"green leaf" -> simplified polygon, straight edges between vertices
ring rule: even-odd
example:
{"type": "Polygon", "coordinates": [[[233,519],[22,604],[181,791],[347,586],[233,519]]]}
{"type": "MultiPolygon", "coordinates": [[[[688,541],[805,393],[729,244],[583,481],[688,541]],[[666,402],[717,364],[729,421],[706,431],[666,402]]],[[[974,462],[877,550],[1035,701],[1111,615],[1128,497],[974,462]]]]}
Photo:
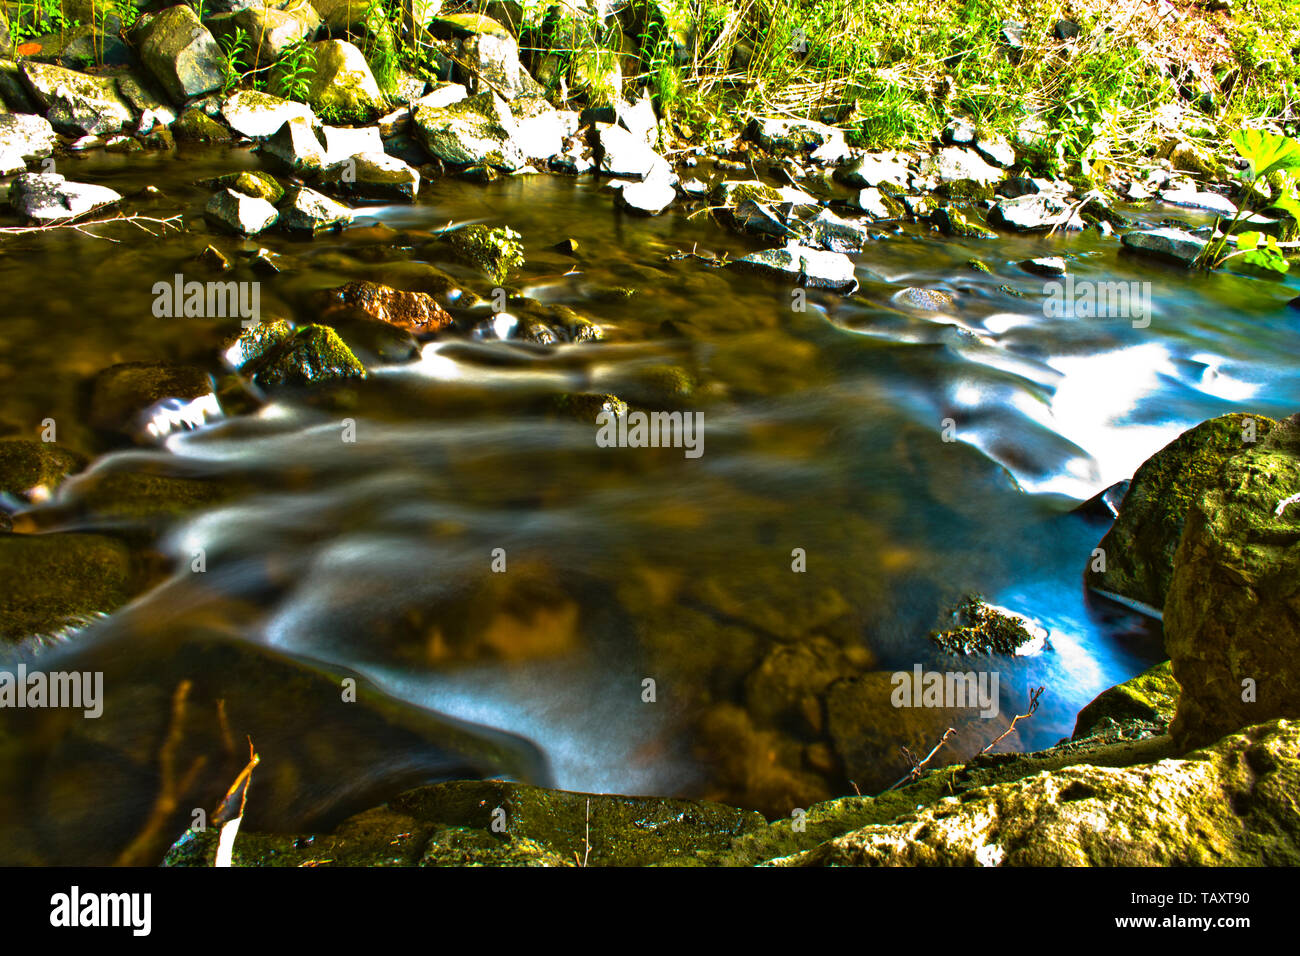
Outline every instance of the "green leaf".
{"type": "Polygon", "coordinates": [[[1300,222],[1300,198],[1293,192],[1289,192],[1281,195],[1273,200],[1267,208],[1273,208],[1278,209],[1300,222]]]}
{"type": "Polygon", "coordinates": [[[1241,156],[1249,164],[1252,178],[1262,178],[1277,170],[1300,170],[1300,143],[1290,138],[1255,129],[1244,129],[1231,132],[1230,138],[1241,156]]]}
{"type": "Polygon", "coordinates": [[[1237,248],[1241,251],[1247,251],[1257,249],[1261,237],[1261,233],[1254,231],[1240,233],[1238,236],[1237,248]]]}

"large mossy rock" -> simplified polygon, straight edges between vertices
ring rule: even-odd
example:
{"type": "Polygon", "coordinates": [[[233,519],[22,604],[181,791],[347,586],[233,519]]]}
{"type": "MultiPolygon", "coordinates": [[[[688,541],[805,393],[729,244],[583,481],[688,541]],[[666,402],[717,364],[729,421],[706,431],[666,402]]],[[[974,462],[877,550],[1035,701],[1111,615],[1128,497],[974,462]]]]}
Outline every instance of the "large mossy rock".
{"type": "Polygon", "coordinates": [[[89,534],[59,533],[55,534],[0,534],[0,578],[5,584],[0,590],[0,642],[52,637],[69,628],[81,626],[123,604],[130,595],[133,565],[126,545],[113,538],[89,534]]]}
{"type": "Polygon", "coordinates": [[[311,80],[307,96],[308,103],[326,121],[338,124],[367,124],[386,111],[386,101],[361,50],[351,43],[341,40],[327,40],[311,44],[315,57],[315,70],[311,80]]]}
{"type": "Polygon", "coordinates": [[[1072,739],[1078,740],[1127,722],[1136,721],[1167,727],[1173,718],[1180,692],[1179,686],[1173,675],[1170,661],[1165,661],[1152,667],[1128,681],[1106,690],[1082,709],[1078,715],[1072,739]]]}
{"type": "Polygon", "coordinates": [[[224,80],[225,56],[214,38],[190,7],[184,4],[170,7],[152,16],[145,17],[133,31],[132,37],[144,65],[176,103],[220,89],[224,80]]]}
{"type": "Polygon", "coordinates": [[[459,79],[476,92],[494,91],[508,100],[521,96],[539,96],[545,91],[520,63],[518,44],[512,33],[492,18],[476,13],[460,13],[434,19],[429,27],[430,34],[453,43],[454,51],[453,59],[459,79]]]}
{"type": "Polygon", "coordinates": [[[1300,493],[1300,414],[1276,424],[1257,446],[1224,462],[1191,505],[1177,554],[1164,615],[1165,645],[1171,656],[1173,672],[1183,690],[1172,730],[1178,742],[1197,746],[1243,726],[1282,716],[1300,716],[1300,499],[1287,503],[1300,493]]]}
{"type": "Polygon", "coordinates": [[[518,141],[518,127],[510,108],[502,98],[488,91],[445,105],[417,104],[413,117],[419,140],[430,154],[451,166],[485,165],[511,173],[527,164],[522,145],[518,141]]]}
{"type": "MultiPolygon", "coordinates": [[[[349,379],[367,377],[366,369],[332,327],[321,325],[307,325],[299,328],[290,336],[279,341],[272,340],[265,349],[241,366],[241,371],[250,375],[254,383],[262,387],[302,387],[349,379]]],[[[254,333],[266,327],[259,326],[254,333]]]]}
{"type": "Polygon", "coordinates": [[[60,132],[75,136],[119,133],[133,122],[133,110],[121,96],[117,83],[110,77],[92,76],[58,66],[25,60],[19,68],[25,84],[53,127],[60,132]]]}
{"type": "Polygon", "coordinates": [[[1300,786],[1300,724],[1280,720],[1255,726],[1183,757],[1125,767],[1076,765],[938,799],[891,822],[865,826],[802,853],[774,861],[780,865],[944,866],[1195,866],[1300,865],[1300,818],[1293,795],[1300,786]]]}
{"type": "MultiPolygon", "coordinates": [[[[760,830],[765,824],[759,813],[698,801],[574,793],[504,782],[462,782],[423,787],[402,794],[385,806],[361,814],[343,823],[331,834],[309,838],[240,831],[232,857],[235,866],[299,866],[309,861],[338,866],[420,865],[425,866],[594,866],[691,865],[701,854],[721,850],[739,836],[760,830]]],[[[211,830],[201,834],[189,833],[173,847],[165,862],[170,865],[211,865],[216,853],[216,833],[211,830]]]]}
{"type": "Polygon", "coordinates": [[[1098,546],[1104,554],[1105,571],[1094,571],[1091,559],[1084,578],[1091,588],[1142,603],[1158,611],[1164,607],[1174,568],[1174,556],[1182,536],[1187,511],[1226,460],[1263,440],[1275,423],[1265,416],[1232,414],[1206,421],[1187,431],[1147,460],[1136,472],[1121,503],[1116,521],[1098,546]]]}

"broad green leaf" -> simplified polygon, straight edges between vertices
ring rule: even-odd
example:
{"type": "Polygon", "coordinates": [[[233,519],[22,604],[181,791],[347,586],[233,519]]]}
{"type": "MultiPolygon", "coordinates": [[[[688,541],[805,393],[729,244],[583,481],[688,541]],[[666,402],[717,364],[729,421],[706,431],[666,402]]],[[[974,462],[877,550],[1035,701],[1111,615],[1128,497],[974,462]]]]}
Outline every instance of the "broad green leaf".
{"type": "Polygon", "coordinates": [[[1238,235],[1237,247],[1241,252],[1257,249],[1261,235],[1258,231],[1251,231],[1249,232],[1243,232],[1238,235]]]}
{"type": "Polygon", "coordinates": [[[1231,132],[1230,138],[1241,156],[1249,164],[1253,178],[1261,178],[1278,169],[1300,170],[1300,143],[1290,138],[1255,129],[1244,129],[1231,132]]]}
{"type": "Polygon", "coordinates": [[[1273,208],[1281,210],[1298,221],[1300,221],[1300,198],[1293,192],[1288,192],[1283,194],[1271,202],[1268,208],[1273,208]]]}

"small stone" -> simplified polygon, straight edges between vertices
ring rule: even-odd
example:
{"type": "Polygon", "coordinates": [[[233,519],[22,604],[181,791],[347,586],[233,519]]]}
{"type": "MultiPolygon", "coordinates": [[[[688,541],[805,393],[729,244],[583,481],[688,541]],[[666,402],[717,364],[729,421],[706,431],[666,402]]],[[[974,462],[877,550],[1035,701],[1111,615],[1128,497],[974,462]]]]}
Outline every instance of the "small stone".
{"type": "Polygon", "coordinates": [[[273,224],[279,216],[276,208],[267,200],[244,195],[227,188],[213,195],[205,207],[205,219],[237,234],[256,235],[273,224]]]}

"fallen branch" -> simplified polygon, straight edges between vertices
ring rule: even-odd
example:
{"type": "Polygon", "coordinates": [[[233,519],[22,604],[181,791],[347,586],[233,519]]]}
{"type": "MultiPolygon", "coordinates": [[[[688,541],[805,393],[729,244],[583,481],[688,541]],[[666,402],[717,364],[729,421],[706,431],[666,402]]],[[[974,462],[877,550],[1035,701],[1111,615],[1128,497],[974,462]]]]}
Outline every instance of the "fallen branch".
{"type": "Polygon", "coordinates": [[[949,739],[957,734],[956,729],[949,727],[934,747],[924,759],[918,761],[907,747],[900,747],[901,752],[911,765],[911,769],[906,775],[882,792],[887,793],[907,783],[919,779],[921,770],[935,755],[939,750],[949,739]]]}
{"type": "Polygon", "coordinates": [[[85,221],[79,221],[80,217],[71,217],[40,225],[17,227],[0,227],[0,236],[14,236],[48,232],[54,230],[68,228],[73,229],[91,238],[101,239],[115,243],[122,241],[88,231],[89,227],[118,223],[127,223],[155,236],[163,235],[170,228],[181,229],[182,215],[178,214],[174,216],[162,219],[135,214],[119,214],[104,219],[85,221]],[[145,223],[161,228],[156,232],[145,223]]]}
{"type": "Polygon", "coordinates": [[[981,754],[986,753],[1013,731],[1018,721],[1032,717],[1038,707],[1041,696],[1045,689],[1042,685],[1030,692],[1030,700],[1028,709],[1025,714],[1019,714],[1014,717],[1009,727],[982,750],[981,754]]]}

